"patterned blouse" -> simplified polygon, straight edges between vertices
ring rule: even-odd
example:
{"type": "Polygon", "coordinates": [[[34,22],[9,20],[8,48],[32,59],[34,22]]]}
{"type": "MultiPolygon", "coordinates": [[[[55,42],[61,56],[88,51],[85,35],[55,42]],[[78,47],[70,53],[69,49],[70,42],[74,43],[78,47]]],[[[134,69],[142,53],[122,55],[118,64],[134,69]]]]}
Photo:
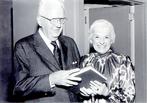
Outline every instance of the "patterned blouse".
{"type": "Polygon", "coordinates": [[[135,75],[133,66],[129,57],[124,55],[115,53],[111,50],[108,51],[108,52],[102,55],[100,55],[97,53],[91,53],[87,55],[83,56],[85,57],[82,63],[82,67],[91,66],[93,66],[96,70],[100,72],[105,76],[106,76],[108,81],[107,80],[107,85],[109,89],[109,96],[107,101],[109,101],[111,103],[130,103],[134,102],[135,96],[135,75]]]}

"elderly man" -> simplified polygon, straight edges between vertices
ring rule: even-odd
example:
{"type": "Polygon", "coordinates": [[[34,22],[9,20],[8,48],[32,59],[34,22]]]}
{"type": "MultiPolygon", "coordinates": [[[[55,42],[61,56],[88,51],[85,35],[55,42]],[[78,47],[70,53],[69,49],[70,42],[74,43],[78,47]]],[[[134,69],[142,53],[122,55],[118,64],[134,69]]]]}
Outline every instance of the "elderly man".
{"type": "Polygon", "coordinates": [[[40,3],[38,13],[37,20],[39,27],[36,33],[33,34],[20,40],[16,43],[14,51],[15,63],[15,67],[16,73],[15,75],[16,79],[16,83],[14,89],[14,94],[17,98],[20,101],[24,100],[24,101],[36,103],[40,103],[45,102],[43,103],[62,102],[75,102],[77,101],[76,96],[72,91],[72,87],[79,84],[78,83],[82,79],[71,75],[72,74],[79,71],[78,67],[79,63],[79,57],[80,57],[78,49],[74,41],[70,38],[62,35],[63,24],[64,24],[66,19],[64,13],[64,8],[63,1],[59,0],[41,0],[40,3]]]}

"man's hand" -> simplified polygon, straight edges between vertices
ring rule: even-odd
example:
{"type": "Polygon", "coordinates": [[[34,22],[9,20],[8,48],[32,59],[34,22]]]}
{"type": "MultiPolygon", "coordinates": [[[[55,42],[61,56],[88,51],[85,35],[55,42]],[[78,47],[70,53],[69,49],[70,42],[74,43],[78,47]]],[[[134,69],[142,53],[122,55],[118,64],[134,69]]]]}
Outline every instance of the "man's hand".
{"type": "Polygon", "coordinates": [[[67,70],[62,70],[55,72],[51,74],[50,73],[49,80],[56,85],[67,86],[67,87],[75,85],[78,85],[78,82],[81,81],[81,78],[70,75],[74,73],[81,71],[80,70],[78,67],[77,69],[67,70]]]}

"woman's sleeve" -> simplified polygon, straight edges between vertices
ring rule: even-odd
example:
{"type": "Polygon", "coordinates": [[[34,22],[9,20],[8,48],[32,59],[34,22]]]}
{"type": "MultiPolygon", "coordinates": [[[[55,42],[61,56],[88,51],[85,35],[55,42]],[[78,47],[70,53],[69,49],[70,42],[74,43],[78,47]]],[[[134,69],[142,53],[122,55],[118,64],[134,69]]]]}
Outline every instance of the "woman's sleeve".
{"type": "Polygon", "coordinates": [[[80,61],[80,68],[86,67],[86,65],[88,62],[87,58],[88,60],[88,53],[87,55],[81,56],[80,61]]]}
{"type": "Polygon", "coordinates": [[[128,103],[133,103],[135,98],[135,75],[134,68],[129,57],[125,57],[124,59],[123,57],[121,64],[119,68],[116,68],[116,72],[112,75],[114,76],[113,79],[112,83],[110,87],[110,95],[109,99],[111,103],[121,103],[119,102],[128,103]]]}

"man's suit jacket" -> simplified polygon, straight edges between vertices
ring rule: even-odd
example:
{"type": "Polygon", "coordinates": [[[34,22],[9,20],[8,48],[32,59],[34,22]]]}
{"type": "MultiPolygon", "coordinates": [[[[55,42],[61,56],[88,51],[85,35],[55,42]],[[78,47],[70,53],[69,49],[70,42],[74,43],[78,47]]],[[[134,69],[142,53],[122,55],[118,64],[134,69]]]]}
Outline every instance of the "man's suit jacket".
{"type": "MultiPolygon", "coordinates": [[[[71,92],[72,90],[71,88],[56,86],[55,88],[51,88],[49,82],[49,74],[50,74],[56,71],[61,70],[60,66],[55,59],[52,53],[47,46],[41,37],[38,32],[30,36],[24,38],[20,40],[16,43],[14,51],[15,71],[16,84],[14,88],[14,94],[18,100],[18,101],[25,100],[35,103],[42,102],[46,103],[59,102],[67,102],[71,101],[75,102],[76,100],[76,96],[71,92]]],[[[65,70],[72,69],[78,67],[79,63],[79,59],[80,57],[78,49],[75,43],[71,38],[65,36],[61,36],[60,35],[59,40],[61,47],[61,53],[63,69],[65,70]]]]}

